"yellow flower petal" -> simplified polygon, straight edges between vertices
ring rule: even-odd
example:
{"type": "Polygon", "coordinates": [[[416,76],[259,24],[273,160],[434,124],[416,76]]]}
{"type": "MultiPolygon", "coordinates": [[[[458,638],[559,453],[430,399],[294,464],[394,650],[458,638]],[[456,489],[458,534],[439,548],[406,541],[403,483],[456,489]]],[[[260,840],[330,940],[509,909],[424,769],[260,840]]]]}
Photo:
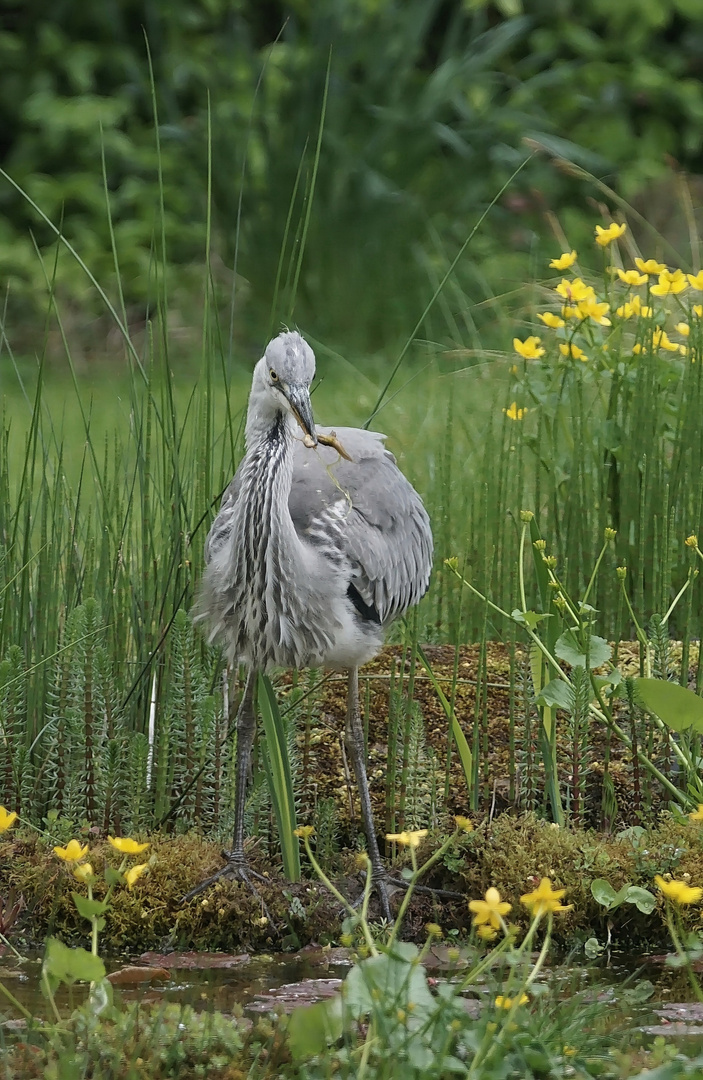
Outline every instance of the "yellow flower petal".
{"type": "Polygon", "coordinates": [[[529,336],[524,342],[517,338],[513,338],[513,346],[514,350],[526,359],[537,359],[544,355],[545,349],[540,346],[540,338],[533,336],[529,336]]]}
{"type": "Polygon", "coordinates": [[[502,410],[508,419],[515,421],[521,421],[528,410],[527,408],[518,408],[517,404],[514,400],[508,408],[502,410]]]}
{"type": "Polygon", "coordinates": [[[570,251],[572,252],[563,253],[557,258],[550,261],[549,266],[552,268],[562,271],[570,268],[577,261],[577,254],[575,250],[570,251]]]}
{"type": "Polygon", "coordinates": [[[405,831],[401,833],[393,834],[386,834],[386,840],[394,841],[403,846],[408,846],[412,848],[417,848],[424,837],[428,835],[428,829],[423,830],[409,831],[405,831]]]}
{"type": "Polygon", "coordinates": [[[560,318],[555,314],[551,312],[546,312],[542,313],[537,313],[537,318],[541,320],[545,325],[553,329],[559,329],[565,325],[564,320],[560,318]]]}
{"type": "Polygon", "coordinates": [[[18,818],[18,814],[14,811],[10,812],[4,806],[0,806],[0,834],[4,833],[10,829],[18,818]]]}
{"type": "Polygon", "coordinates": [[[637,268],[643,273],[650,275],[657,275],[663,273],[667,268],[665,264],[662,264],[652,259],[646,261],[638,257],[634,260],[637,268]]]}
{"type": "Polygon", "coordinates": [[[651,286],[650,292],[657,297],[661,297],[673,294],[678,294],[688,288],[688,283],[683,272],[679,269],[671,271],[665,269],[659,276],[657,285],[651,286]]]}
{"type": "Polygon", "coordinates": [[[53,849],[58,858],[66,862],[77,862],[83,859],[86,855],[88,851],[88,845],[81,847],[79,840],[73,839],[64,847],[57,846],[53,849]]]}
{"type": "Polygon", "coordinates": [[[533,917],[537,917],[551,912],[565,912],[571,910],[574,905],[562,906],[560,901],[566,893],[566,889],[560,889],[554,890],[550,879],[543,876],[538,887],[530,893],[520,896],[520,902],[529,908],[533,917]]]}
{"type": "Polygon", "coordinates": [[[628,270],[626,271],[616,266],[615,271],[620,280],[620,281],[631,286],[638,286],[648,282],[648,275],[635,270],[628,270]]]}
{"type": "Polygon", "coordinates": [[[570,303],[578,303],[584,301],[596,299],[594,290],[591,286],[587,286],[583,280],[579,278],[574,278],[573,280],[563,279],[556,287],[555,291],[564,299],[570,303]]]}
{"type": "Polygon", "coordinates": [[[703,896],[703,888],[689,886],[685,882],[675,879],[667,882],[661,875],[655,875],[654,881],[661,893],[668,899],[680,906],[698,902],[703,896]]]}
{"type": "Polygon", "coordinates": [[[677,332],[683,336],[688,337],[690,334],[690,327],[688,323],[684,322],[679,322],[675,328],[677,332]]]}
{"type": "Polygon", "coordinates": [[[598,224],[595,229],[595,239],[598,244],[603,247],[607,246],[614,240],[622,236],[627,228],[626,224],[618,224],[614,222],[609,227],[604,228],[598,224]]]}
{"type": "MultiPolygon", "coordinates": [[[[688,818],[693,822],[703,822],[703,804],[698,804],[697,810],[689,813],[688,818]]],[[[693,548],[697,547],[698,543],[697,537],[695,534],[691,534],[685,541],[686,545],[693,548]]]]}
{"type": "Polygon", "coordinates": [[[697,291],[703,291],[703,270],[694,275],[690,274],[685,275],[691,287],[697,291]]]}
{"type": "Polygon", "coordinates": [[[458,829],[467,833],[473,831],[474,825],[470,819],[464,816],[457,815],[453,818],[458,829]]]}
{"type": "Polygon", "coordinates": [[[315,831],[314,826],[309,825],[299,827],[294,830],[294,835],[299,838],[303,839],[308,838],[313,835],[315,831]]]}
{"type": "Polygon", "coordinates": [[[150,843],[145,843],[141,844],[130,838],[115,838],[108,836],[108,841],[113,848],[121,853],[131,855],[138,854],[148,849],[150,843]]]}
{"type": "Polygon", "coordinates": [[[148,863],[133,866],[125,872],[124,876],[128,887],[131,890],[136,882],[148,868],[148,863]]]}
{"type": "Polygon", "coordinates": [[[588,358],[578,346],[573,343],[565,344],[560,342],[559,349],[560,353],[564,356],[583,361],[584,362],[588,361],[588,358]]]}
{"type": "Polygon", "coordinates": [[[499,892],[495,887],[491,887],[486,891],[484,900],[470,900],[468,909],[474,913],[473,925],[478,927],[488,923],[494,930],[500,929],[503,917],[509,913],[512,907],[509,903],[501,900],[499,892]]]}

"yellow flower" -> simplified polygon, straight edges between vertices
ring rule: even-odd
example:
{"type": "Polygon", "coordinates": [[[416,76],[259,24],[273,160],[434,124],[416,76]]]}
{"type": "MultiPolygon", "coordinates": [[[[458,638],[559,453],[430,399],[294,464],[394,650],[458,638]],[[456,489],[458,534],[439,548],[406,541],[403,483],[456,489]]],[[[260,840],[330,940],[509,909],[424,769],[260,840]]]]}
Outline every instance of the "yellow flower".
{"type": "Polygon", "coordinates": [[[426,924],[425,929],[429,936],[442,936],[442,929],[438,924],[430,922],[426,924]]]}
{"type": "Polygon", "coordinates": [[[412,831],[406,831],[396,834],[386,834],[386,840],[394,841],[403,846],[408,846],[414,849],[418,847],[421,841],[428,833],[427,829],[412,831]]]}
{"type": "Polygon", "coordinates": [[[703,317],[703,305],[694,305],[692,309],[693,314],[700,318],[703,317]]]}
{"type": "Polygon", "coordinates": [[[563,298],[571,303],[577,303],[591,299],[595,300],[595,294],[594,290],[591,286],[587,286],[580,277],[572,280],[564,279],[556,286],[555,291],[563,298]]]}
{"type": "Polygon", "coordinates": [[[652,259],[646,261],[638,257],[634,260],[637,268],[643,273],[650,275],[658,275],[664,272],[667,268],[665,264],[662,264],[652,259]]]}
{"type": "Polygon", "coordinates": [[[537,318],[541,320],[545,325],[553,329],[559,329],[565,325],[564,321],[555,314],[551,312],[545,312],[543,313],[537,313],[537,318]]]}
{"type": "Polygon", "coordinates": [[[474,827],[473,822],[465,816],[458,815],[453,818],[458,829],[467,833],[473,831],[474,827]]]}
{"type": "Polygon", "coordinates": [[[618,224],[614,222],[609,227],[604,228],[598,224],[595,228],[595,239],[598,244],[603,247],[607,246],[614,240],[622,236],[627,228],[626,224],[618,224]]]}
{"type": "MultiPolygon", "coordinates": [[[[697,810],[689,813],[688,818],[693,822],[703,822],[703,804],[698,804],[697,810]]],[[[697,537],[692,536],[686,539],[686,545],[693,547],[697,546],[697,537]],[[688,544],[692,539],[693,543],[688,544]]]]}
{"type": "Polygon", "coordinates": [[[470,900],[468,907],[475,914],[472,922],[474,926],[490,925],[493,929],[498,930],[501,926],[502,917],[510,912],[512,906],[507,902],[501,900],[499,892],[495,887],[491,887],[486,891],[484,900],[470,900]]]}
{"type": "Polygon", "coordinates": [[[564,897],[566,889],[553,889],[550,879],[543,876],[538,887],[530,893],[520,896],[520,902],[529,908],[533,917],[539,917],[547,913],[570,911],[574,905],[562,906],[559,901],[564,897]]]}
{"type": "Polygon", "coordinates": [[[691,287],[697,291],[703,291],[703,270],[694,275],[690,274],[685,275],[691,287]]]}
{"type": "Polygon", "coordinates": [[[673,271],[674,272],[665,269],[659,276],[657,284],[652,286],[650,291],[654,295],[660,297],[680,293],[689,287],[685,276],[679,268],[673,271]]]}
{"type": "Polygon", "coordinates": [[[526,408],[518,408],[517,404],[514,400],[508,409],[503,408],[503,412],[510,420],[517,421],[522,420],[528,409],[526,408]]]}
{"type": "Polygon", "coordinates": [[[577,261],[577,254],[575,250],[570,251],[572,252],[563,253],[557,258],[550,261],[549,266],[552,268],[562,271],[570,268],[577,261]]]}
{"type": "Polygon", "coordinates": [[[136,882],[142,875],[148,867],[148,863],[146,863],[133,866],[125,872],[124,876],[129,890],[131,890],[136,882]]]}
{"type": "Polygon", "coordinates": [[[690,327],[688,323],[682,321],[677,324],[675,328],[678,333],[687,338],[690,334],[690,327]]]}
{"type": "Polygon", "coordinates": [[[108,836],[108,841],[113,848],[121,853],[131,855],[138,854],[144,851],[150,846],[149,843],[141,844],[130,838],[115,838],[108,836]]]}
{"type": "Polygon", "coordinates": [[[578,346],[573,343],[566,344],[562,343],[559,346],[560,353],[564,356],[569,357],[586,362],[588,358],[578,346]]]}
{"type": "Polygon", "coordinates": [[[580,302],[577,306],[577,314],[581,319],[590,318],[599,325],[606,326],[611,326],[610,320],[605,317],[605,313],[609,311],[609,304],[606,302],[599,303],[594,299],[588,299],[580,302]]]}
{"type": "Polygon", "coordinates": [[[4,833],[10,829],[11,829],[18,817],[18,813],[8,811],[4,806],[0,806],[0,834],[4,833]]]}
{"type": "Polygon", "coordinates": [[[665,330],[658,328],[653,333],[652,343],[655,348],[659,347],[669,351],[678,351],[679,346],[671,341],[665,331],[665,330]]]}
{"type": "Polygon", "coordinates": [[[488,924],[484,924],[477,928],[477,935],[481,940],[488,941],[493,941],[497,936],[497,931],[488,924]]]}
{"type": "MultiPolygon", "coordinates": [[[[499,1008],[507,1010],[511,1009],[514,1003],[514,999],[500,995],[498,995],[495,1000],[495,1005],[499,1008]]],[[[518,1004],[521,1005],[526,1004],[529,1000],[528,996],[523,993],[520,998],[518,1004]]]]}
{"type": "Polygon", "coordinates": [[[636,270],[628,270],[626,271],[616,266],[615,271],[621,282],[631,286],[638,286],[648,282],[648,275],[640,273],[636,270]]]}
{"type": "Polygon", "coordinates": [[[92,865],[89,863],[84,863],[74,867],[72,872],[74,877],[79,881],[86,883],[95,876],[92,865]]]}
{"type": "Polygon", "coordinates": [[[308,838],[313,835],[315,831],[314,826],[309,825],[307,826],[300,826],[294,830],[294,835],[299,838],[302,839],[308,838]]]}
{"type": "Polygon", "coordinates": [[[65,848],[58,846],[54,847],[54,853],[62,860],[68,862],[77,862],[83,859],[86,855],[88,851],[88,845],[81,847],[80,842],[75,839],[71,839],[65,848]]]}
{"type": "Polygon", "coordinates": [[[635,343],[632,348],[633,354],[638,355],[644,351],[641,343],[635,343]]]}
{"type": "Polygon", "coordinates": [[[677,880],[666,881],[661,875],[655,875],[654,881],[661,893],[668,899],[679,905],[685,905],[697,902],[703,897],[703,888],[689,886],[685,882],[677,880]]]}
{"type": "Polygon", "coordinates": [[[524,342],[517,338],[513,338],[513,349],[525,359],[537,359],[544,355],[545,349],[540,346],[540,338],[533,336],[529,336],[524,342]]]}

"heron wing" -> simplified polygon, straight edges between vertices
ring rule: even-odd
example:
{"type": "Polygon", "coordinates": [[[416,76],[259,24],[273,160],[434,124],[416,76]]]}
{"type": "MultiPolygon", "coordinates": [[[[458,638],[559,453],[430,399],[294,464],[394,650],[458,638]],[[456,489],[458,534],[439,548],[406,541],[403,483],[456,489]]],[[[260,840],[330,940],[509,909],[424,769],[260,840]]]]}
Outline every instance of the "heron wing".
{"type": "MultiPolygon", "coordinates": [[[[338,427],[333,430],[352,460],[342,460],[334,448],[320,445],[314,450],[306,448],[301,441],[296,443],[293,476],[289,507],[295,527],[301,537],[328,527],[330,543],[341,542],[352,565],[352,583],[363,603],[375,612],[383,624],[390,622],[423,596],[428,586],[432,564],[433,544],[429,518],[418,494],[397,466],[395,458],[384,446],[384,435],[359,429],[338,427]]],[[[318,432],[327,433],[332,429],[318,428],[318,432]]]]}

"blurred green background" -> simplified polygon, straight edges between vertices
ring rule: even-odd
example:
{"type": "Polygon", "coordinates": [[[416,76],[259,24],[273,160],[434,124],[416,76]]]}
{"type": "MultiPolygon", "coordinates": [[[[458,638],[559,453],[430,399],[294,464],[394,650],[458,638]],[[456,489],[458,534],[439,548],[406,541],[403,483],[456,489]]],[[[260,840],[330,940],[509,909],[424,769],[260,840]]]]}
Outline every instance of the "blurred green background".
{"type": "MultiPolygon", "coordinates": [[[[324,0],[108,0],[96,5],[69,0],[3,0],[0,4],[0,165],[74,245],[115,304],[122,290],[129,326],[140,327],[167,287],[172,344],[189,353],[201,325],[208,211],[211,207],[210,272],[223,340],[257,350],[271,328],[290,318],[335,348],[373,354],[404,339],[473,225],[528,153],[527,139],[593,173],[641,208],[676,243],[688,243],[689,224],[676,208],[672,164],[692,174],[703,173],[703,11],[701,0],[324,0]],[[317,176],[294,306],[292,283],[309,202],[328,66],[329,81],[317,176]]],[[[97,294],[70,256],[55,250],[53,232],[17,190],[0,177],[0,279],[3,289],[3,319],[16,353],[34,352],[44,339],[48,276],[63,307],[64,329],[91,356],[119,351],[97,294]]],[[[572,245],[591,242],[598,190],[542,154],[533,158],[494,207],[455,273],[463,292],[479,302],[535,277],[534,258],[551,210],[558,215],[572,245]]],[[[484,343],[490,345],[495,318],[492,306],[473,312],[484,343]]],[[[446,342],[471,332],[446,320],[428,329],[446,342]]]]}

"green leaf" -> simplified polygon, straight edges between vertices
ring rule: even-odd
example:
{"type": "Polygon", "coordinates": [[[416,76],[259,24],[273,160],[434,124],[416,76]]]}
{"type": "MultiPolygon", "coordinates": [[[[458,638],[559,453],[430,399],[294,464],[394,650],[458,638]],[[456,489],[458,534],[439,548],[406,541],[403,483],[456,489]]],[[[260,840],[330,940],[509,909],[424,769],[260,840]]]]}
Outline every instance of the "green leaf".
{"type": "Polygon", "coordinates": [[[639,911],[645,914],[650,914],[654,909],[656,905],[656,899],[654,895],[645,888],[637,886],[629,886],[625,899],[626,903],[635,904],[639,911]]]}
{"type": "Polygon", "coordinates": [[[636,696],[641,704],[647,711],[656,715],[671,729],[679,733],[691,727],[696,733],[703,733],[703,700],[691,691],[677,683],[651,678],[634,678],[634,683],[636,696]]]}
{"type": "Polygon", "coordinates": [[[588,959],[594,959],[602,953],[604,949],[604,946],[600,944],[595,937],[591,937],[585,942],[584,947],[585,954],[588,959]]]}
{"type": "Polygon", "coordinates": [[[272,684],[267,676],[260,673],[258,683],[258,698],[265,735],[262,757],[279,832],[284,874],[289,881],[298,882],[301,876],[298,838],[294,834],[297,824],[292,775],[285,729],[272,684]]]}
{"type": "Polygon", "coordinates": [[[298,1008],[291,1013],[287,1029],[287,1043],[294,1061],[302,1061],[324,1052],[330,1045],[338,1040],[342,1033],[342,1004],[340,995],[320,1002],[311,1006],[298,1008]]]}
{"type": "Polygon", "coordinates": [[[573,710],[574,695],[572,689],[567,682],[559,678],[555,678],[545,685],[537,697],[535,702],[539,706],[548,706],[563,709],[569,712],[573,710]]]}
{"type": "Polygon", "coordinates": [[[518,609],[514,609],[511,613],[511,618],[518,624],[528,626],[532,631],[542,621],[553,617],[551,614],[539,614],[531,610],[524,612],[518,609]]]}
{"type": "Polygon", "coordinates": [[[435,1002],[427,983],[425,969],[417,960],[419,954],[416,946],[406,942],[396,942],[389,953],[382,953],[364,960],[352,969],[344,983],[343,994],[346,1007],[353,1018],[359,1020],[380,1007],[394,1015],[399,1007],[406,1010],[409,1002],[413,1003],[413,1017],[419,1019],[434,1008],[435,1002]]]}
{"type": "Polygon", "coordinates": [[[123,881],[123,875],[114,867],[110,866],[106,866],[104,872],[104,877],[108,886],[115,886],[119,884],[123,881]]]}
{"type": "MultiPolygon", "coordinates": [[[[555,646],[556,655],[561,659],[572,666],[586,666],[587,658],[582,646],[574,630],[566,630],[558,639],[555,646]]],[[[589,648],[588,665],[590,669],[599,667],[610,659],[612,652],[611,646],[606,640],[592,634],[589,639],[589,648]]]]}
{"type": "Polygon", "coordinates": [[[107,909],[108,905],[105,901],[101,901],[91,900],[75,892],[72,892],[72,897],[79,914],[87,920],[92,921],[92,917],[104,914],[107,909]]]}
{"type": "Polygon", "coordinates": [[[598,904],[609,910],[612,906],[616,898],[616,893],[610,884],[604,879],[596,879],[591,882],[591,893],[598,904]]]}
{"type": "Polygon", "coordinates": [[[81,948],[69,948],[56,938],[47,938],[46,950],[42,968],[42,983],[47,982],[52,994],[62,982],[69,987],[78,981],[97,982],[105,978],[106,974],[103,962],[100,958],[81,948]]]}

